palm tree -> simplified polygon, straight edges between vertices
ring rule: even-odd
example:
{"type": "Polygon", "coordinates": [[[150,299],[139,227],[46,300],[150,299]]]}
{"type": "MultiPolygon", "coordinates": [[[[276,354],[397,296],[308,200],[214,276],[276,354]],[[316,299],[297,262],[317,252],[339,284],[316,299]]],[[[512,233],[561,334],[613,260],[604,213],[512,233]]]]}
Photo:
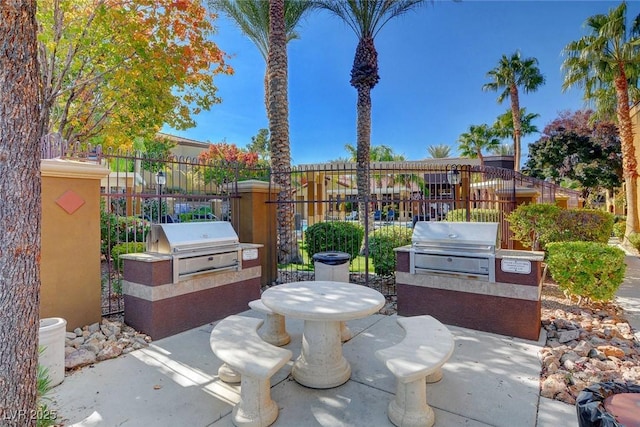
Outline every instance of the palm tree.
{"type": "Polygon", "coordinates": [[[295,30],[304,15],[313,6],[312,2],[301,0],[279,0],[275,2],[260,0],[208,0],[213,7],[226,13],[249,39],[254,42],[267,64],[265,76],[265,105],[269,119],[270,145],[270,161],[274,176],[274,182],[279,185],[277,216],[278,240],[278,258],[281,263],[297,262],[301,261],[297,243],[292,225],[294,212],[293,205],[281,202],[292,199],[292,187],[290,174],[290,150],[288,120],[287,55],[286,48],[289,41],[299,37],[295,30]],[[277,18],[283,22],[274,22],[276,29],[272,25],[272,13],[276,13],[277,18]],[[271,91],[275,87],[279,92],[272,97],[271,91]],[[275,48],[279,51],[274,54],[270,50],[275,48]]]}
{"type": "Polygon", "coordinates": [[[355,33],[359,40],[355,53],[350,83],[357,91],[357,152],[356,161],[358,174],[357,181],[360,217],[360,221],[364,224],[365,203],[369,196],[369,175],[371,124],[371,91],[379,81],[377,53],[374,42],[375,37],[385,24],[390,20],[405,13],[424,2],[424,0],[319,0],[318,6],[329,11],[344,21],[355,33]]]}
{"type": "Polygon", "coordinates": [[[490,150],[493,153],[500,156],[513,156],[514,154],[514,148],[513,144],[504,143],[497,146],[497,147],[490,150]]]}
{"type": "Polygon", "coordinates": [[[626,3],[622,2],[618,7],[611,9],[607,15],[600,14],[589,17],[584,24],[591,32],[578,40],[570,42],[563,51],[566,58],[563,63],[564,78],[563,89],[578,86],[583,88],[585,100],[595,102],[596,108],[600,113],[608,111],[613,104],[609,95],[615,91],[615,110],[621,142],[623,173],[626,185],[627,215],[625,238],[628,242],[629,233],[638,232],[639,227],[637,197],[637,183],[638,175],[630,112],[630,88],[629,81],[635,82],[638,77],[638,67],[640,63],[640,14],[634,19],[628,32],[626,24],[626,3]]]}
{"type": "MultiPolygon", "coordinates": [[[[514,142],[513,146],[515,146],[515,134],[513,122],[513,115],[511,110],[507,110],[505,113],[497,117],[496,121],[493,126],[497,136],[501,138],[512,138],[514,142]]],[[[520,108],[521,128],[521,137],[534,133],[538,133],[539,131],[537,127],[532,123],[534,119],[541,117],[536,113],[527,113],[525,108],[520,108]]]]}
{"type": "Polygon", "coordinates": [[[482,166],[484,163],[483,150],[490,151],[497,149],[500,145],[500,140],[496,135],[494,130],[486,124],[480,125],[471,125],[468,131],[460,135],[459,140],[458,140],[460,144],[458,148],[463,157],[475,158],[479,158],[482,166]]]}
{"type": "MultiPolygon", "coordinates": [[[[209,0],[210,7],[224,12],[257,47],[266,64],[269,52],[269,10],[270,2],[263,0],[209,0]]],[[[305,14],[313,7],[313,2],[302,0],[285,0],[285,19],[286,39],[287,43],[292,40],[299,39],[299,34],[295,31],[305,14]]],[[[267,76],[265,71],[265,107],[269,100],[267,76]]]]}
{"type": "MultiPolygon", "coordinates": [[[[386,145],[379,145],[371,147],[370,152],[370,161],[385,162],[391,162],[395,161],[398,162],[402,161],[406,161],[405,155],[394,153],[393,149],[386,145]]],[[[346,144],[345,148],[349,154],[349,161],[357,161],[357,148],[350,144],[346,144]]]]}
{"type": "Polygon", "coordinates": [[[294,205],[290,203],[281,203],[292,199],[291,168],[288,114],[288,73],[287,36],[285,20],[285,0],[269,0],[269,33],[267,74],[269,101],[267,105],[271,147],[271,163],[274,182],[278,188],[277,220],[278,238],[278,262],[284,264],[295,262],[302,262],[294,232],[294,205]]]}
{"type": "Polygon", "coordinates": [[[526,93],[534,91],[545,82],[544,76],[540,72],[537,66],[538,62],[536,58],[529,58],[521,59],[520,52],[517,51],[509,57],[503,55],[499,62],[497,67],[489,71],[487,75],[492,81],[483,85],[483,90],[501,91],[497,99],[498,103],[502,103],[506,98],[510,98],[514,129],[514,170],[520,171],[522,124],[520,113],[519,87],[522,87],[526,93]]]}
{"type": "Polygon", "coordinates": [[[441,144],[439,145],[435,145],[429,146],[428,145],[427,150],[431,158],[446,158],[450,157],[451,147],[445,144],[441,144]]]}

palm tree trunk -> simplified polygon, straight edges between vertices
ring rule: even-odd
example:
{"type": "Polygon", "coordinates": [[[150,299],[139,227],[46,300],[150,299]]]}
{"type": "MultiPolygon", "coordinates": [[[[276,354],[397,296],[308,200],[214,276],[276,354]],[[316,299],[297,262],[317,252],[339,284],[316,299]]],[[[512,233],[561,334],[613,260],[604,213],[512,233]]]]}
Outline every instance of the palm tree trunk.
{"type": "MultiPolygon", "coordinates": [[[[366,207],[365,205],[369,198],[370,190],[370,145],[371,123],[371,89],[363,85],[357,88],[357,152],[356,156],[357,174],[357,184],[360,220],[363,226],[365,225],[365,218],[366,207]]],[[[369,228],[373,229],[373,208],[369,213],[370,218],[366,223],[369,224],[369,228]]],[[[367,236],[370,230],[366,230],[367,236]]]]}
{"type": "Polygon", "coordinates": [[[628,244],[628,238],[629,234],[639,232],[637,182],[638,178],[637,163],[633,141],[633,137],[632,124],[630,115],[627,78],[622,65],[620,67],[620,73],[615,80],[615,86],[617,94],[617,116],[621,140],[621,144],[623,171],[625,182],[625,191],[627,204],[625,240],[628,244]]]}
{"type": "Polygon", "coordinates": [[[520,171],[521,151],[521,141],[522,127],[520,111],[519,100],[519,95],[517,87],[515,84],[510,86],[510,95],[512,114],[513,118],[514,132],[514,171],[520,171]]]}
{"type": "Polygon", "coordinates": [[[301,262],[297,241],[294,230],[294,205],[289,203],[292,199],[292,190],[290,170],[290,153],[288,111],[288,81],[287,44],[284,11],[284,0],[270,0],[270,28],[268,66],[269,84],[268,89],[269,99],[268,112],[271,137],[271,160],[274,173],[274,182],[278,188],[277,220],[278,240],[278,262],[286,264],[293,262],[301,262]]]}

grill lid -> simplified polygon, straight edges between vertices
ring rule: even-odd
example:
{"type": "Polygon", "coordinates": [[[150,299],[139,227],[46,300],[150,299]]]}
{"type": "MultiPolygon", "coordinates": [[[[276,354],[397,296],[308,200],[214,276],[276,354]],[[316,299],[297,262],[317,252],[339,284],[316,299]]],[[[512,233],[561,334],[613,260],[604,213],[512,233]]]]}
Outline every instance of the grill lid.
{"type": "Polygon", "coordinates": [[[238,237],[230,222],[224,221],[215,221],[211,222],[170,223],[162,224],[154,224],[151,229],[147,237],[147,250],[151,252],[166,253],[168,254],[192,251],[203,251],[228,246],[236,246],[240,243],[238,237]]]}
{"type": "Polygon", "coordinates": [[[413,228],[412,242],[415,247],[435,247],[443,249],[450,248],[462,249],[467,248],[483,248],[486,250],[495,250],[497,239],[498,223],[494,223],[444,222],[444,221],[439,222],[418,221],[413,228]]]}

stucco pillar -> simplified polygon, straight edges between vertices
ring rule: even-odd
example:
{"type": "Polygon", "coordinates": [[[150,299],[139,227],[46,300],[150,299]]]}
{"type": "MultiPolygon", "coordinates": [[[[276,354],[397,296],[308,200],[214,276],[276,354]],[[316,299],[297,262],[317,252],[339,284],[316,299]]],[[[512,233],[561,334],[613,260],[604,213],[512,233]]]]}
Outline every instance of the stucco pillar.
{"type": "Polygon", "coordinates": [[[241,243],[255,243],[264,245],[264,254],[261,258],[262,275],[261,282],[262,286],[270,284],[277,279],[277,253],[276,204],[278,189],[267,182],[254,180],[238,182],[237,186],[240,198],[233,201],[237,208],[232,209],[232,222],[241,243]]]}
{"type": "Polygon", "coordinates": [[[61,317],[67,320],[67,329],[72,330],[101,320],[100,223],[100,180],[109,174],[109,169],[97,164],[57,159],[43,159],[41,163],[42,184],[41,271],[40,318],[61,317]]]}

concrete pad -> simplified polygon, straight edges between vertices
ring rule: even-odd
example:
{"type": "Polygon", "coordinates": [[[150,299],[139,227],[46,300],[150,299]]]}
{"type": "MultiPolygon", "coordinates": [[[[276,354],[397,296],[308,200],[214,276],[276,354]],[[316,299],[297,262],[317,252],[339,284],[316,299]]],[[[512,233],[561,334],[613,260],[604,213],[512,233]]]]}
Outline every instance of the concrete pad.
{"type": "MultiPolygon", "coordinates": [[[[213,354],[209,346],[209,335],[214,325],[206,325],[155,342],[148,348],[74,372],[51,392],[52,407],[57,409],[66,426],[83,426],[147,425],[172,427],[177,425],[231,427],[231,409],[239,398],[239,385],[230,385],[218,380],[217,371],[221,363],[213,354]]],[[[435,413],[437,426],[536,426],[540,362],[537,358],[539,343],[455,327],[449,327],[455,339],[455,349],[452,357],[443,367],[444,377],[441,382],[427,385],[427,398],[435,413]]],[[[281,409],[275,426],[297,427],[302,426],[390,426],[386,413],[388,404],[395,392],[395,379],[374,354],[377,349],[388,347],[400,341],[404,333],[396,321],[396,316],[375,315],[347,323],[355,336],[343,345],[344,355],[352,366],[352,378],[340,387],[323,390],[310,389],[297,384],[290,376],[291,362],[272,377],[272,397],[281,409]]],[[[303,321],[287,318],[286,324],[292,340],[286,347],[297,357],[300,353],[303,321]]],[[[259,317],[263,314],[249,310],[241,315],[259,317]]]]}
{"type": "Polygon", "coordinates": [[[575,406],[566,403],[551,399],[540,397],[538,415],[537,427],[578,426],[577,411],[575,406]]]}
{"type": "MultiPolygon", "coordinates": [[[[427,385],[427,401],[435,409],[461,416],[467,419],[495,426],[513,426],[516,419],[519,425],[535,426],[539,391],[540,362],[537,355],[543,343],[513,338],[448,325],[455,339],[455,348],[452,356],[443,367],[444,378],[439,382],[427,385]]],[[[395,379],[379,360],[372,356],[376,350],[390,346],[400,341],[405,334],[395,320],[397,316],[389,316],[377,323],[374,328],[366,331],[344,346],[345,356],[350,361],[358,360],[353,365],[352,380],[384,390],[391,394],[395,393],[395,379]]]]}
{"type": "Polygon", "coordinates": [[[624,309],[624,315],[632,328],[637,341],[640,342],[640,298],[637,297],[640,295],[640,257],[627,255],[625,258],[627,268],[624,281],[616,292],[615,302],[624,309]]]}

